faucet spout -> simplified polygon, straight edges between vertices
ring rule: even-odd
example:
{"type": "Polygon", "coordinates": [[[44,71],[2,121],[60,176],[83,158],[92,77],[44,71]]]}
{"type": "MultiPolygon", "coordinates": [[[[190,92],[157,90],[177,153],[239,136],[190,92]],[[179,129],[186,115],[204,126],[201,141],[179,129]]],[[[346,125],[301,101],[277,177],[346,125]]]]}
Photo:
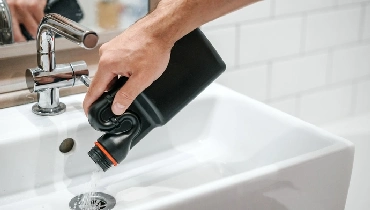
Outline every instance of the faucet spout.
{"type": "Polygon", "coordinates": [[[95,48],[98,43],[99,38],[97,34],[89,29],[67,18],[55,13],[51,13],[45,15],[40,24],[38,29],[36,41],[37,47],[37,59],[38,67],[46,71],[53,71],[55,68],[55,34],[58,34],[67,39],[73,42],[86,49],[91,49],[95,48]]]}

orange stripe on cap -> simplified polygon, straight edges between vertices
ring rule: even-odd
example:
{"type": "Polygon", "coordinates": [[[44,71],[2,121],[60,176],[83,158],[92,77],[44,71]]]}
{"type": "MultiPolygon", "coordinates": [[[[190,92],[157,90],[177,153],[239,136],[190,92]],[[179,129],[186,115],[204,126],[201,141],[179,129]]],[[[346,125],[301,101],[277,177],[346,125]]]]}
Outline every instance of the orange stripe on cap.
{"type": "Polygon", "coordinates": [[[107,152],[103,146],[98,142],[95,142],[95,144],[107,157],[113,164],[115,166],[117,166],[117,163],[115,159],[111,156],[109,152],[107,152]]]}

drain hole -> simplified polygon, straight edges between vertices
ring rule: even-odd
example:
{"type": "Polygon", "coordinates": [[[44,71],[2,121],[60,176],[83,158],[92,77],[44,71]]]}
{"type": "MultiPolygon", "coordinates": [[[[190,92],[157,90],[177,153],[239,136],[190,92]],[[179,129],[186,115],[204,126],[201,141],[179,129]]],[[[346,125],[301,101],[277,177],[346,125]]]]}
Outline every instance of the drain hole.
{"type": "Polygon", "coordinates": [[[116,203],[116,201],[114,197],[104,193],[100,192],[89,192],[91,193],[82,194],[75,197],[71,199],[70,204],[69,202],[70,209],[75,210],[112,210],[116,203]]]}
{"type": "Polygon", "coordinates": [[[91,207],[92,207],[98,210],[98,209],[101,210],[105,209],[107,204],[107,202],[103,200],[95,199],[93,200],[91,200],[91,207]]]}
{"type": "Polygon", "coordinates": [[[65,139],[64,139],[62,143],[61,143],[59,147],[59,151],[63,153],[67,153],[71,151],[73,148],[75,143],[73,139],[71,138],[67,138],[65,139]]]}
{"type": "Polygon", "coordinates": [[[107,202],[103,200],[95,198],[90,198],[89,201],[89,203],[84,203],[80,201],[81,202],[79,206],[81,210],[102,210],[106,209],[107,205],[107,202]]]}

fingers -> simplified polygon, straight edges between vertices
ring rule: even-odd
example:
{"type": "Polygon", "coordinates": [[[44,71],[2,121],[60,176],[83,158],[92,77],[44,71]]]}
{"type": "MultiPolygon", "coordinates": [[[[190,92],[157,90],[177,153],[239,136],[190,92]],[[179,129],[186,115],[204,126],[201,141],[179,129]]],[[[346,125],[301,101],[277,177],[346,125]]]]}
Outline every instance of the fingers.
{"type": "Polygon", "coordinates": [[[38,24],[39,24],[42,19],[43,18],[45,14],[44,13],[44,9],[46,5],[46,1],[42,3],[40,4],[42,5],[37,5],[40,3],[37,3],[37,4],[33,6],[38,12],[34,12],[33,15],[34,18],[38,24]]]}
{"type": "Polygon", "coordinates": [[[39,25],[45,14],[44,13],[44,9],[46,5],[47,1],[46,0],[43,0],[36,2],[36,4],[31,6],[31,7],[35,8],[36,11],[38,11],[38,12],[34,12],[33,14],[33,18],[34,18],[37,24],[38,25],[39,25]]]}
{"type": "Polygon", "coordinates": [[[116,115],[122,115],[125,111],[131,104],[136,97],[147,87],[151,84],[149,83],[147,79],[138,77],[139,76],[132,75],[126,82],[122,88],[118,91],[116,95],[111,108],[113,113],[116,115]]]}
{"type": "Polygon", "coordinates": [[[117,77],[117,75],[112,73],[108,71],[104,72],[100,66],[94,77],[89,87],[83,103],[83,106],[86,117],[87,116],[89,108],[93,102],[97,100],[108,88],[109,85],[114,78],[115,77],[117,77]]]}
{"type": "Polygon", "coordinates": [[[34,19],[32,15],[28,13],[27,13],[23,15],[25,16],[24,17],[23,24],[31,36],[35,39],[35,38],[37,34],[38,26],[38,22],[34,19]]]}
{"type": "Polygon", "coordinates": [[[118,79],[117,75],[116,77],[115,77],[111,80],[107,86],[106,90],[104,91],[108,91],[111,90],[111,89],[115,83],[118,79]]]}
{"type": "Polygon", "coordinates": [[[16,42],[21,42],[26,41],[25,37],[22,35],[19,23],[17,19],[13,16],[12,18],[13,34],[15,43],[16,42]]]}
{"type": "Polygon", "coordinates": [[[20,24],[23,24],[30,35],[34,38],[36,37],[37,33],[38,26],[40,22],[44,15],[43,11],[46,4],[46,0],[22,0],[18,1],[14,0],[8,0],[8,4],[11,11],[13,24],[13,30],[14,38],[15,42],[26,41],[26,39],[23,35],[20,28],[20,24]]]}

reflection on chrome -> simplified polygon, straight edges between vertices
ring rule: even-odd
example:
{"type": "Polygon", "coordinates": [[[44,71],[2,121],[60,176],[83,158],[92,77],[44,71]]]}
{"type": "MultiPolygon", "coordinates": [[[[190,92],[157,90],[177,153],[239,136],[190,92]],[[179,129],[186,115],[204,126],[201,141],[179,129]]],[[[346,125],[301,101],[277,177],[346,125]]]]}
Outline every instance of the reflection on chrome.
{"type": "Polygon", "coordinates": [[[10,11],[8,6],[6,2],[6,0],[0,0],[0,45],[9,44],[10,44],[14,42],[12,30],[12,21],[10,11]]]}
{"type": "Polygon", "coordinates": [[[36,43],[37,45],[37,61],[38,67],[32,68],[26,70],[26,81],[28,89],[32,92],[37,92],[38,98],[38,103],[35,104],[32,109],[35,114],[42,115],[55,115],[63,113],[65,110],[65,105],[59,101],[59,88],[68,87],[72,87],[80,81],[85,85],[89,84],[88,76],[89,74],[86,63],[84,61],[80,61],[64,64],[56,64],[55,59],[55,34],[58,34],[86,49],[93,49],[98,43],[98,35],[93,31],[81,25],[58,14],[46,14],[40,24],[38,30],[36,43]]]}

